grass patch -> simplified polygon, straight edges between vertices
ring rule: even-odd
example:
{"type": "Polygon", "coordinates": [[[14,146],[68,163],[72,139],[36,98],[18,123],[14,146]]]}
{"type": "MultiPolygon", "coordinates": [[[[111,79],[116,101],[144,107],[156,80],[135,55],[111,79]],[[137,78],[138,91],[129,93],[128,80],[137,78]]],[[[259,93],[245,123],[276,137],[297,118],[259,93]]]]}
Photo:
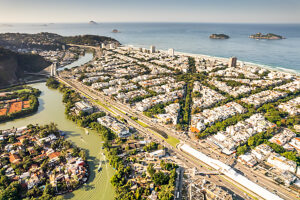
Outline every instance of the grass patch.
{"type": "Polygon", "coordinates": [[[154,134],[158,136],[169,144],[175,148],[176,148],[176,146],[179,142],[180,144],[180,140],[174,137],[168,135],[168,138],[165,138],[163,137],[158,133],[148,128],[149,131],[154,134]]]}
{"type": "Polygon", "coordinates": [[[117,114],[114,112],[108,107],[102,103],[98,100],[95,100],[85,94],[80,91],[79,91],[81,94],[95,103],[99,105],[110,112],[115,113],[113,114],[117,114]]]}
{"type": "Polygon", "coordinates": [[[24,89],[23,89],[15,91],[15,92],[19,93],[26,92],[31,92],[31,90],[26,88],[24,89]]]}
{"type": "Polygon", "coordinates": [[[180,140],[174,137],[170,136],[167,137],[169,138],[165,140],[171,145],[176,148],[176,145],[181,142],[180,141],[180,140]]]}
{"type": "Polygon", "coordinates": [[[120,112],[124,114],[127,114],[125,112],[121,110],[116,107],[111,105],[110,103],[109,105],[120,112]]]}
{"type": "Polygon", "coordinates": [[[148,128],[147,130],[150,131],[150,132],[164,140],[166,139],[163,137],[158,133],[148,128]]]}
{"type": "Polygon", "coordinates": [[[108,107],[102,103],[98,100],[93,100],[93,101],[104,108],[110,112],[115,113],[113,114],[117,114],[113,111],[108,107]]]}
{"type": "Polygon", "coordinates": [[[148,126],[148,125],[138,120],[135,120],[136,122],[145,128],[149,127],[148,126]]]}

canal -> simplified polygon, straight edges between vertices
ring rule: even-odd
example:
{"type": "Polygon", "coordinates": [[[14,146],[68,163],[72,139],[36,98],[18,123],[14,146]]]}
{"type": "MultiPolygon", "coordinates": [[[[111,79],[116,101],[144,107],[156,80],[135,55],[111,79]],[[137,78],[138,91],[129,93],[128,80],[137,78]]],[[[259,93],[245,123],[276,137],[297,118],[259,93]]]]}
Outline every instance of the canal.
{"type": "Polygon", "coordinates": [[[77,146],[86,150],[88,162],[90,169],[90,176],[88,182],[80,188],[61,197],[64,199],[85,200],[110,200],[114,198],[114,189],[110,183],[111,178],[115,171],[110,167],[108,163],[102,164],[102,169],[99,173],[97,169],[100,160],[104,160],[104,156],[101,154],[105,152],[101,148],[101,137],[96,132],[89,130],[87,135],[87,130],[78,126],[74,123],[66,118],[64,113],[65,109],[62,100],[62,94],[57,90],[50,89],[43,83],[37,83],[35,84],[29,85],[42,91],[39,101],[40,105],[37,112],[27,117],[0,124],[0,130],[16,127],[21,127],[30,124],[39,124],[41,125],[53,122],[58,125],[58,128],[66,133],[66,138],[77,146]]]}

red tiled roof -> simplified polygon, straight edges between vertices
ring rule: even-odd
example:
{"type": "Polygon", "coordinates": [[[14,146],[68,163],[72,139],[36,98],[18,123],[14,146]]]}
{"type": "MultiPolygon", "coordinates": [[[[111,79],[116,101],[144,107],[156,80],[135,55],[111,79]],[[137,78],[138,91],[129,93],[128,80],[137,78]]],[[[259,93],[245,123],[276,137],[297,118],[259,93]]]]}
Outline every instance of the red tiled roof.
{"type": "Polygon", "coordinates": [[[60,154],[60,152],[55,152],[50,154],[47,156],[51,159],[58,157],[60,154]]]}
{"type": "Polygon", "coordinates": [[[16,163],[20,161],[20,160],[19,156],[14,154],[10,154],[9,157],[9,161],[12,163],[16,163]]]}

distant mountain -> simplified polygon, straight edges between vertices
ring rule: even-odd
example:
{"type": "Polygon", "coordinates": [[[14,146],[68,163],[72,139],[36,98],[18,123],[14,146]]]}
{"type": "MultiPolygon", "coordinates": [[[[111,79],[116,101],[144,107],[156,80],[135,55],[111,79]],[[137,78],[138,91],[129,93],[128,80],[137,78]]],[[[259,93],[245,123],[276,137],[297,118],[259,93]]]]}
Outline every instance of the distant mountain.
{"type": "Polygon", "coordinates": [[[112,38],[104,36],[90,35],[78,35],[80,36],[75,36],[63,37],[58,40],[59,41],[66,44],[72,44],[83,45],[96,46],[100,46],[101,43],[109,44],[110,43],[114,43],[120,45],[119,41],[116,40],[112,38]]]}
{"type": "Polygon", "coordinates": [[[14,51],[18,51],[20,49],[32,49],[51,50],[62,49],[63,43],[58,40],[62,38],[62,36],[52,33],[42,32],[40,33],[35,34],[19,33],[1,33],[0,36],[0,46],[14,51]]]}
{"type": "Polygon", "coordinates": [[[70,36],[66,37],[53,33],[42,32],[37,34],[15,33],[4,33],[0,34],[0,45],[6,48],[14,51],[18,51],[20,49],[27,49],[34,50],[32,49],[49,50],[57,50],[57,49],[61,50],[64,46],[68,48],[67,44],[89,45],[92,46],[100,46],[101,42],[106,44],[111,43],[120,44],[118,41],[112,38],[103,36],[91,35],[70,36]]]}
{"type": "Polygon", "coordinates": [[[32,54],[23,54],[17,53],[7,49],[0,47],[0,87],[1,87],[12,84],[18,83],[18,80],[24,76],[24,72],[38,72],[49,66],[52,62],[47,61],[42,57],[38,55],[32,54]]]}

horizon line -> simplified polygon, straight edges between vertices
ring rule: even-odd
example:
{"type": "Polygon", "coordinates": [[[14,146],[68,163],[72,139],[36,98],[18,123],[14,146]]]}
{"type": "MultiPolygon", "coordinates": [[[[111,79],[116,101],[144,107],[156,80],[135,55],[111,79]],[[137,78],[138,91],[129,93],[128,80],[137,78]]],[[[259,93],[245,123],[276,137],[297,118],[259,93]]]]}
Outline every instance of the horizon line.
{"type": "Polygon", "coordinates": [[[183,21],[160,21],[162,22],[156,21],[110,21],[112,22],[108,21],[103,22],[99,21],[91,20],[90,21],[72,22],[1,22],[0,20],[0,24],[4,25],[9,24],[83,24],[88,24],[92,21],[96,23],[97,24],[92,24],[90,25],[95,25],[105,23],[124,23],[122,24],[131,23],[170,23],[179,24],[184,23],[199,24],[203,23],[201,24],[296,24],[300,24],[300,22],[203,22],[183,21]]]}

